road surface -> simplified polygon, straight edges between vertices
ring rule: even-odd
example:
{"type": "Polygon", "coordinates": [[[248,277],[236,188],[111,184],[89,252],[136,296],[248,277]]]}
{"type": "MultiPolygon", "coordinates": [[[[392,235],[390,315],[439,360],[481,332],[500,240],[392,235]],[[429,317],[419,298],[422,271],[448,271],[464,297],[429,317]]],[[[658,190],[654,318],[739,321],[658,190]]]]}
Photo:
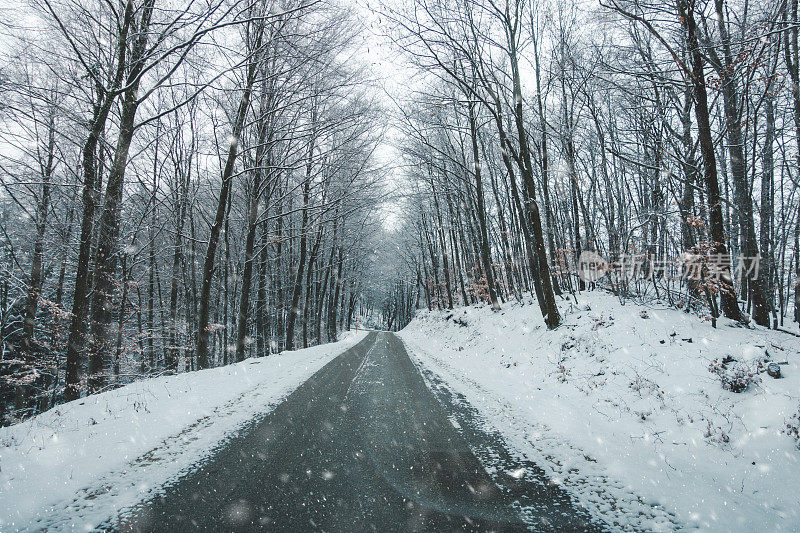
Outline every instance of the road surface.
{"type": "MultiPolygon", "coordinates": [[[[571,503],[567,495],[542,478],[510,491],[487,473],[451,421],[443,405],[429,391],[398,337],[390,333],[370,332],[365,339],[324,367],[267,415],[218,450],[211,459],[167,489],[163,495],[118,517],[108,528],[123,531],[411,531],[515,531],[538,530],[585,531],[598,529],[587,521],[586,513],[571,503]],[[519,500],[536,500],[524,513],[519,500]]],[[[479,431],[466,432],[473,447],[483,445],[479,431]]],[[[485,446],[498,446],[487,440],[485,446]]]]}

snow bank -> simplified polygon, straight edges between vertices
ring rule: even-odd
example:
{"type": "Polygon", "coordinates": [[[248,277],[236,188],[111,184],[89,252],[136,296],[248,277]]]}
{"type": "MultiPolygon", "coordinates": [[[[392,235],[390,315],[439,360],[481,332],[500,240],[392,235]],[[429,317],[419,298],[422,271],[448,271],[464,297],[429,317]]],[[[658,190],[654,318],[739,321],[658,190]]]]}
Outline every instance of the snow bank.
{"type": "Polygon", "coordinates": [[[349,334],[339,342],[246,361],[219,368],[140,381],[119,389],[67,403],[15,426],[0,429],[0,530],[92,528],[124,508],[149,498],[165,484],[190,468],[253,419],[267,412],[323,366],[364,337],[363,333],[349,334]]]}
{"type": "Polygon", "coordinates": [[[578,295],[578,304],[561,302],[564,324],[555,331],[545,330],[536,303],[508,304],[498,314],[485,307],[420,313],[401,334],[416,362],[440,375],[454,391],[465,395],[490,425],[501,430],[514,450],[539,463],[557,483],[561,483],[601,519],[619,529],[672,529],[683,525],[715,531],[769,530],[800,531],[800,451],[784,429],[800,405],[800,339],[785,333],[737,327],[723,320],[718,330],[695,316],[680,311],[621,303],[611,295],[594,292],[578,295]],[[720,378],[708,370],[710,363],[731,355],[726,371],[756,369],[766,359],[781,363],[782,380],[759,374],[760,381],[739,394],[722,389],[720,378]]]}

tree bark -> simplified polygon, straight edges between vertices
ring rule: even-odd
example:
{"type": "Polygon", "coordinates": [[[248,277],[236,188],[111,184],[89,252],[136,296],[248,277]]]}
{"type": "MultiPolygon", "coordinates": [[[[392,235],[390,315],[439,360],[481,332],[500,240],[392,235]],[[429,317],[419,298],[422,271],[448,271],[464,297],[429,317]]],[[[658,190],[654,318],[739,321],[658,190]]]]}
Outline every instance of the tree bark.
{"type": "Polygon", "coordinates": [[[479,227],[479,231],[480,253],[482,264],[487,283],[490,302],[494,311],[500,310],[500,306],[495,288],[495,282],[493,273],[491,256],[486,219],[486,210],[484,201],[482,180],[481,179],[481,162],[479,157],[476,120],[474,109],[474,102],[468,103],[471,141],[472,145],[473,167],[473,175],[475,183],[477,210],[476,208],[479,227]]]}
{"type": "MultiPolygon", "coordinates": [[[[251,57],[243,93],[234,122],[225,165],[222,176],[222,185],[220,190],[214,222],[211,227],[204,263],[201,291],[198,306],[198,321],[197,344],[196,348],[198,369],[204,369],[209,367],[209,333],[210,295],[214,272],[215,256],[221,231],[225,217],[227,204],[232,184],[234,166],[238,152],[238,145],[244,125],[246,116],[250,106],[251,94],[256,75],[258,62],[256,58],[251,57]]],[[[253,50],[259,51],[262,33],[259,30],[253,50]]]]}
{"type": "Polygon", "coordinates": [[[694,16],[694,0],[678,0],[678,9],[687,30],[687,37],[692,63],[692,79],[695,101],[695,111],[700,147],[703,158],[704,178],[708,199],[711,236],[714,242],[714,252],[720,260],[722,272],[720,278],[721,288],[720,295],[723,314],[728,318],[741,321],[742,317],[736,298],[730,274],[729,259],[727,251],[720,192],[717,174],[716,159],[710,124],[707,93],[704,71],[704,62],[699,45],[698,31],[694,16]]]}
{"type": "Polygon", "coordinates": [[[42,182],[41,189],[41,195],[36,214],[36,232],[24,312],[22,334],[20,341],[20,350],[27,372],[31,372],[30,383],[16,386],[15,410],[28,408],[29,400],[30,385],[34,382],[35,374],[34,337],[35,327],[43,278],[43,262],[44,240],[50,206],[51,188],[51,178],[54,166],[55,132],[55,116],[51,113],[49,119],[47,143],[45,149],[45,160],[40,166],[42,182]]]}
{"type": "Polygon", "coordinates": [[[73,302],[66,354],[65,400],[70,401],[79,398],[81,393],[80,374],[81,359],[86,341],[86,320],[89,309],[88,295],[91,283],[90,262],[95,211],[99,194],[96,161],[98,142],[105,129],[107,119],[126,69],[127,36],[133,17],[133,0],[127,0],[117,42],[117,66],[114,78],[108,90],[97,81],[96,86],[97,95],[88,137],[82,148],[82,169],[83,177],[82,200],[83,208],[76,277],[73,294],[73,302]]]}
{"type": "Polygon", "coordinates": [[[248,211],[248,227],[245,246],[245,258],[241,282],[241,292],[237,318],[237,335],[235,351],[235,359],[238,363],[244,360],[248,334],[248,321],[253,268],[255,259],[255,241],[258,222],[259,205],[262,193],[262,184],[263,168],[265,159],[271,162],[271,158],[267,155],[273,141],[271,117],[263,116],[272,112],[272,98],[271,89],[269,93],[262,94],[261,114],[256,144],[255,168],[253,172],[253,178],[248,211]]]}
{"type": "Polygon", "coordinates": [[[108,354],[112,353],[109,335],[109,327],[112,321],[113,308],[114,279],[117,263],[122,198],[124,190],[124,180],[130,146],[133,138],[135,115],[140,103],[137,95],[149,33],[149,27],[155,0],[146,0],[142,8],[136,36],[131,53],[131,61],[121,108],[120,127],[112,165],[106,187],[105,200],[98,229],[99,235],[95,263],[95,283],[91,301],[91,338],[89,356],[89,369],[88,384],[90,392],[97,392],[107,384],[108,354]]]}
{"type": "MultiPolygon", "coordinates": [[[[286,350],[294,350],[294,330],[299,311],[298,307],[302,290],[303,278],[307,252],[307,239],[308,207],[310,196],[311,175],[313,166],[313,154],[315,146],[315,128],[313,125],[309,144],[305,176],[303,186],[303,205],[301,211],[300,243],[299,256],[293,289],[286,330],[286,350]]],[[[316,109],[312,109],[311,123],[316,125],[316,109]]]]}
{"type": "MultiPolygon", "coordinates": [[[[753,208],[749,185],[746,173],[744,154],[744,140],[741,123],[739,105],[739,93],[734,75],[735,69],[727,27],[723,0],[715,0],[718,26],[722,43],[723,59],[719,73],[721,79],[728,140],[728,148],[737,214],[742,237],[742,260],[746,265],[741,265],[743,274],[759,261],[760,253],[755,231],[753,208]]],[[[756,280],[742,278],[742,285],[751,295],[753,306],[753,320],[761,326],[769,326],[769,310],[763,284],[756,280]]]]}
{"type": "MultiPolygon", "coordinates": [[[[784,40],[784,57],[791,82],[791,89],[795,130],[795,137],[797,145],[796,162],[796,168],[800,168],[800,51],[798,45],[798,0],[787,1],[784,18],[789,22],[787,30],[783,32],[784,40]]],[[[794,321],[800,323],[800,261],[795,260],[794,302],[794,321]]],[[[800,232],[800,217],[797,217],[795,233],[800,232]]],[[[795,239],[795,258],[800,254],[800,250],[797,249],[797,239],[795,239]]]]}

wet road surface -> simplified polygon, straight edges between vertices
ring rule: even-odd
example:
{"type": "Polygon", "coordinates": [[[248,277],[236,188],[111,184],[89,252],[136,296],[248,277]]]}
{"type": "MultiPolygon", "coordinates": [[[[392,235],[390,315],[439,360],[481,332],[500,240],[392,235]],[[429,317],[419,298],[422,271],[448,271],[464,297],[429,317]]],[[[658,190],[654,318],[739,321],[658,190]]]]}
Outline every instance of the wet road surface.
{"type": "MultiPolygon", "coordinates": [[[[409,358],[401,341],[394,334],[371,332],[364,340],[325,366],[271,412],[218,450],[212,458],[165,490],[162,496],[140,505],[109,524],[109,529],[124,531],[482,531],[525,531],[530,530],[583,531],[596,530],[583,510],[574,506],[564,492],[547,484],[545,479],[528,486],[491,478],[449,419],[447,410],[426,387],[421,375],[409,358]]],[[[463,431],[473,449],[499,445],[476,430],[463,431]]]]}

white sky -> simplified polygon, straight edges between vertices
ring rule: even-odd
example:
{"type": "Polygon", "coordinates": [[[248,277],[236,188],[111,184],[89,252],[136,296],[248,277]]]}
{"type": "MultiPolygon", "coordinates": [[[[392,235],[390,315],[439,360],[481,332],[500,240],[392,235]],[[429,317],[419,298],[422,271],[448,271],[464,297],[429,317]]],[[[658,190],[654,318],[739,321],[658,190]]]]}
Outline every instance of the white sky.
{"type": "MultiPolygon", "coordinates": [[[[386,134],[384,141],[378,146],[375,156],[379,164],[387,168],[386,180],[392,188],[401,179],[402,171],[400,167],[401,156],[395,145],[402,132],[391,123],[397,105],[395,101],[402,101],[409,96],[412,83],[413,69],[403,61],[402,54],[386,35],[389,29],[384,18],[371,9],[375,3],[368,0],[347,0],[352,3],[358,15],[364,23],[365,29],[362,37],[363,41],[360,53],[376,79],[377,96],[382,102],[386,112],[380,119],[385,122],[386,134]]],[[[398,221],[400,205],[396,200],[385,204],[384,226],[388,229],[396,228],[398,221]]]]}

